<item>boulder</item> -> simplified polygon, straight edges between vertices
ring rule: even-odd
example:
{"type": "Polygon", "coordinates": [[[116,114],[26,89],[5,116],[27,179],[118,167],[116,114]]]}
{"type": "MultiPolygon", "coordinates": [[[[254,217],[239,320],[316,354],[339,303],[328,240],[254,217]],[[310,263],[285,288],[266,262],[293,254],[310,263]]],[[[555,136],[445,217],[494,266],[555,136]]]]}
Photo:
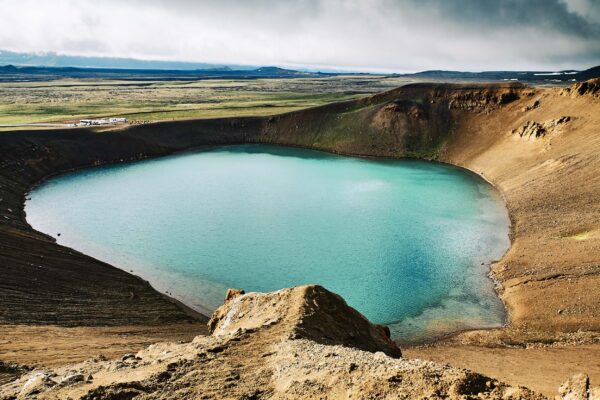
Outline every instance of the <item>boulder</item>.
{"type": "Polygon", "coordinates": [[[536,139],[541,138],[549,134],[555,134],[560,133],[563,125],[571,121],[571,116],[562,116],[555,119],[551,119],[541,123],[533,121],[527,121],[521,126],[511,132],[513,135],[517,135],[521,138],[532,141],[536,139]]]}
{"type": "Polygon", "coordinates": [[[54,374],[44,371],[35,371],[30,374],[31,375],[26,377],[19,393],[19,397],[22,398],[32,396],[56,385],[57,383],[50,378],[54,374]]]}
{"type": "Polygon", "coordinates": [[[225,303],[226,302],[240,295],[246,294],[244,290],[229,288],[226,293],[225,299],[225,303]]]}
{"type": "Polygon", "coordinates": [[[559,396],[557,396],[557,399],[564,400],[589,400],[589,377],[585,374],[578,374],[573,376],[559,387],[559,396]]]}
{"type": "Polygon", "coordinates": [[[537,138],[545,136],[547,132],[546,128],[541,124],[537,122],[533,121],[526,121],[524,125],[512,131],[512,134],[518,135],[520,137],[526,139],[533,140],[537,138]]]}
{"type": "Polygon", "coordinates": [[[532,110],[537,108],[540,106],[540,102],[539,100],[535,100],[533,103],[525,107],[523,107],[522,111],[524,112],[532,110]]]}
{"type": "Polygon", "coordinates": [[[257,293],[239,294],[227,300],[213,315],[209,323],[209,329],[213,336],[223,336],[255,331],[261,328],[269,328],[278,329],[291,339],[308,339],[321,344],[351,347],[372,352],[382,352],[389,356],[397,358],[401,357],[401,349],[390,339],[389,328],[370,323],[365,317],[345,302],[343,298],[318,285],[305,285],[268,293],[257,293]]]}

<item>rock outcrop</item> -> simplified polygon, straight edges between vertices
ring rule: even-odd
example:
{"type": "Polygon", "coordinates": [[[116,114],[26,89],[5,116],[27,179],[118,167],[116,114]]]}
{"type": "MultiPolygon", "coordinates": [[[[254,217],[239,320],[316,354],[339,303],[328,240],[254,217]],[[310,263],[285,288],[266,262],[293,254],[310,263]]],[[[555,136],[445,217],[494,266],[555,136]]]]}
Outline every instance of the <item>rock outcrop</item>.
{"type": "Polygon", "coordinates": [[[523,107],[522,111],[525,112],[530,111],[539,107],[541,103],[540,102],[539,100],[535,100],[532,104],[526,105],[528,106],[523,107]]]}
{"type": "Polygon", "coordinates": [[[4,384],[29,371],[30,369],[26,367],[19,365],[15,363],[5,362],[0,360],[0,385],[4,384]]]}
{"type": "Polygon", "coordinates": [[[307,339],[322,344],[347,346],[373,352],[380,351],[391,357],[397,358],[401,356],[401,352],[397,345],[391,340],[389,330],[381,325],[373,325],[361,314],[346,304],[343,298],[317,285],[298,287],[292,290],[288,289],[270,293],[255,293],[243,294],[243,291],[234,291],[238,296],[231,296],[232,290],[228,291],[224,305],[215,311],[209,323],[209,329],[214,336],[234,335],[240,332],[251,331],[275,324],[284,324],[287,328],[290,339],[307,339]]]}
{"type": "Polygon", "coordinates": [[[533,121],[526,121],[525,124],[511,132],[513,135],[517,135],[521,138],[531,140],[543,137],[549,134],[559,133],[562,126],[572,119],[568,116],[561,116],[561,117],[540,123],[533,121]]]}
{"type": "Polygon", "coordinates": [[[512,387],[490,378],[469,371],[419,360],[400,359],[400,350],[388,337],[384,328],[372,324],[358,312],[347,305],[341,297],[319,286],[309,285],[268,293],[247,293],[231,290],[224,305],[216,311],[210,323],[212,336],[199,336],[190,343],[179,344],[171,343],[155,344],[136,354],[128,354],[117,360],[94,359],[78,364],[50,370],[35,370],[0,388],[0,399],[38,398],[53,399],[75,398],[90,399],[224,399],[302,398],[463,399],[541,399],[545,398],[524,388],[512,387]]]}
{"type": "Polygon", "coordinates": [[[449,104],[450,109],[471,110],[481,110],[488,109],[507,104],[519,99],[519,94],[514,90],[506,89],[508,90],[497,92],[499,91],[482,90],[456,94],[450,99],[449,104]]]}
{"type": "Polygon", "coordinates": [[[585,96],[596,98],[600,98],[600,78],[597,78],[586,81],[574,83],[571,87],[563,89],[563,94],[568,95],[572,97],[585,96]]]}
{"type": "Polygon", "coordinates": [[[560,386],[558,396],[556,396],[556,400],[600,400],[600,387],[591,387],[589,377],[585,374],[576,374],[560,386]]]}

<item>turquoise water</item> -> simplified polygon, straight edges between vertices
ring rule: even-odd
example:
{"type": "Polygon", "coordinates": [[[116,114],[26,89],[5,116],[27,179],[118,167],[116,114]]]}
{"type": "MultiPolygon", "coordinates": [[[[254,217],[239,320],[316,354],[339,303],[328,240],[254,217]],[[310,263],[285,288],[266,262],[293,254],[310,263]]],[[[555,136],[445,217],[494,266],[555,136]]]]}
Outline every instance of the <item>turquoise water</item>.
{"type": "Polygon", "coordinates": [[[314,282],[338,293],[372,321],[390,325],[395,338],[402,342],[425,340],[460,329],[497,326],[503,323],[504,311],[487,276],[489,262],[499,258],[509,246],[509,222],[505,207],[491,186],[473,174],[450,166],[421,161],[378,161],[345,157],[307,150],[253,145],[216,148],[127,164],[93,168],[59,176],[34,189],[25,208],[32,227],[56,237],[58,242],[130,271],[150,281],[155,288],[171,294],[197,310],[209,313],[221,304],[227,287],[243,288],[247,291],[267,291],[314,282]]]}

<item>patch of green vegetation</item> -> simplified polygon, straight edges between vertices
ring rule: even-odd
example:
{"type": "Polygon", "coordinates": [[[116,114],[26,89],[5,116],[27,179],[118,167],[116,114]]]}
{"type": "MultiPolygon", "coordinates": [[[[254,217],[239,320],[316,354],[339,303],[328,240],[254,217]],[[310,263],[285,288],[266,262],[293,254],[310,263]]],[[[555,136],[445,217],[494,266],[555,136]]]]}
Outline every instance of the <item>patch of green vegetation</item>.
{"type": "Polygon", "coordinates": [[[272,115],[325,104],[352,99],[393,88],[406,83],[402,78],[377,77],[338,76],[322,78],[175,81],[161,82],[70,79],[42,82],[32,82],[0,83],[0,125],[47,123],[74,123],[81,119],[109,117],[127,117],[131,122],[240,116],[257,116],[272,115]]]}

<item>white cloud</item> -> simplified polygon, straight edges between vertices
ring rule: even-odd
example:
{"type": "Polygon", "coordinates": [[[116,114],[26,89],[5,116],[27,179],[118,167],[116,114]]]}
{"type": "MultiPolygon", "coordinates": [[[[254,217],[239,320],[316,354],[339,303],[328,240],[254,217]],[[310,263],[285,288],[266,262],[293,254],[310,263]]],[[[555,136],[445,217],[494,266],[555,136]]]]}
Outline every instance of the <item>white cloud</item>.
{"type": "Polygon", "coordinates": [[[496,1],[476,0],[447,1],[439,0],[312,0],[302,1],[228,0],[218,1],[150,0],[144,1],[0,0],[0,48],[16,51],[52,51],[64,54],[127,57],[146,59],[191,61],[218,63],[363,70],[410,71],[429,69],[459,69],[463,70],[584,68],[600,63],[600,24],[591,0],[533,0],[526,2],[515,0],[496,1]]]}

